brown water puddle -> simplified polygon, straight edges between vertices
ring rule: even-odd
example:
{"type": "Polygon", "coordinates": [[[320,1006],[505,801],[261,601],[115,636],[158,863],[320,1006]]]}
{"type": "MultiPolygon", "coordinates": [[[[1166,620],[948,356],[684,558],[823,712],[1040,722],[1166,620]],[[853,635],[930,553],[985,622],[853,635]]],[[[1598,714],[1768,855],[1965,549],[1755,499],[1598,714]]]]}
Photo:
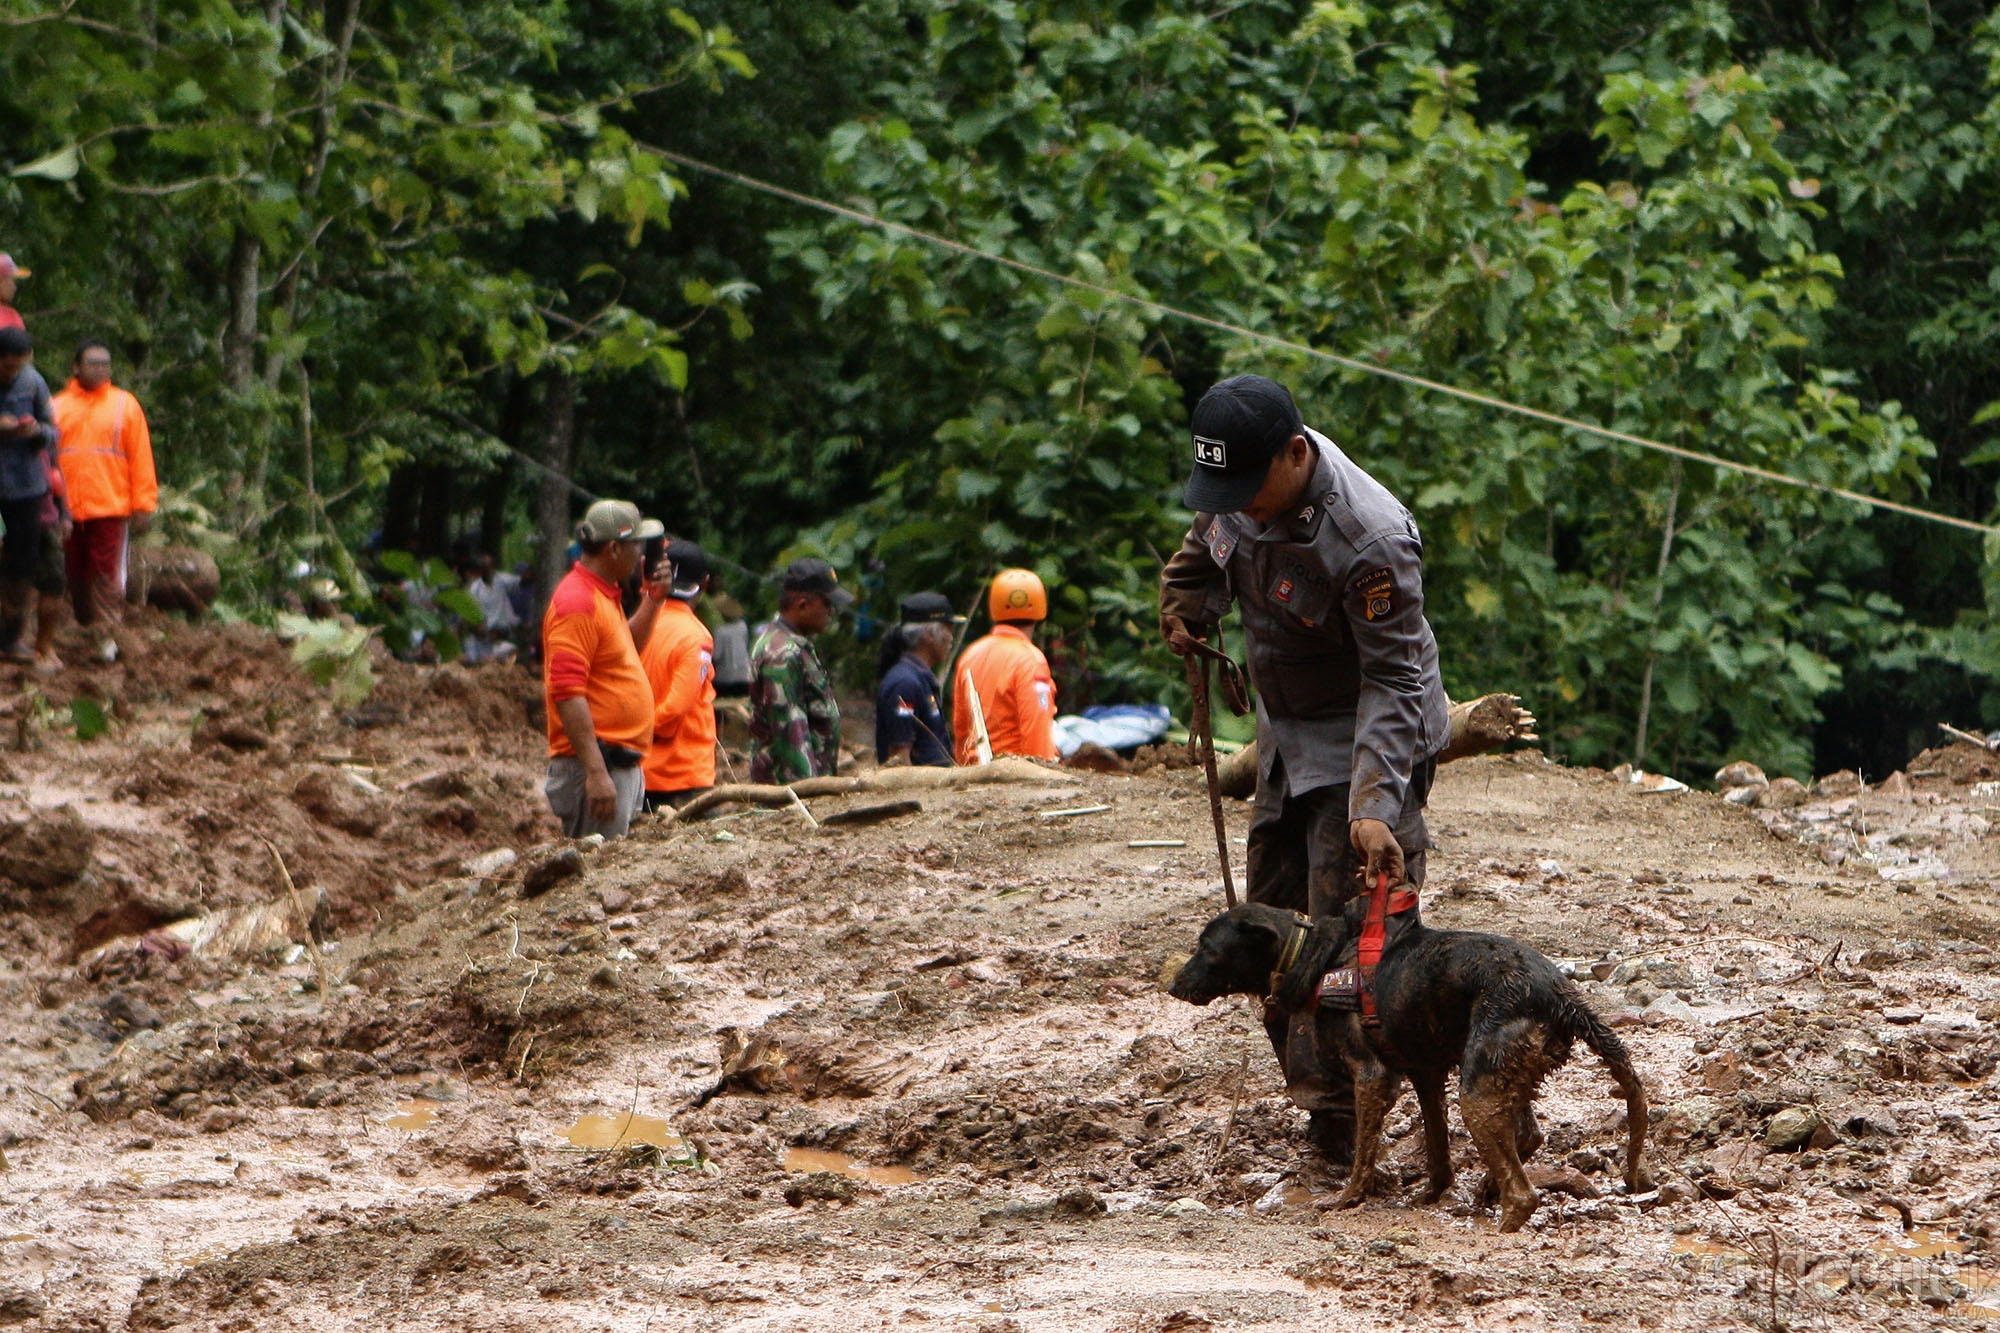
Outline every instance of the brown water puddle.
{"type": "Polygon", "coordinates": [[[1919,1228],[1898,1236],[1875,1242],[1870,1248],[1879,1253],[1900,1258],[1931,1258],[1949,1254],[1962,1254],[1965,1248],[1963,1244],[1953,1241],[1942,1235],[1919,1228]]]}
{"type": "Polygon", "coordinates": [[[429,1098],[417,1096],[398,1104],[397,1113],[388,1118],[386,1123],[392,1127],[408,1131],[417,1131],[429,1127],[436,1118],[439,1103],[429,1098]]]}
{"type": "Polygon", "coordinates": [[[782,1164],[787,1171],[803,1173],[829,1172],[847,1175],[879,1185],[894,1185],[915,1183],[920,1179],[911,1168],[899,1166],[869,1166],[858,1163],[843,1153],[792,1146],[783,1153],[782,1164]]]}
{"type": "Polygon", "coordinates": [[[651,1145],[678,1157],[691,1156],[692,1150],[685,1140],[673,1132],[664,1118],[634,1113],[608,1115],[591,1113],[583,1115],[561,1135],[574,1147],[597,1150],[634,1145],[651,1145]]]}

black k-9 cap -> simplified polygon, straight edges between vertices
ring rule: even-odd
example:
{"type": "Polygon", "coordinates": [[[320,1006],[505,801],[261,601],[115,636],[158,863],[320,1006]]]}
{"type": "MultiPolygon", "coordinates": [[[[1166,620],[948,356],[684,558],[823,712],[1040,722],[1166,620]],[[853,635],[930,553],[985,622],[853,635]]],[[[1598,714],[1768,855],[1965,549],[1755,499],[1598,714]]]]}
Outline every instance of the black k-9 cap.
{"type": "Polygon", "coordinates": [[[1203,394],[1190,419],[1195,462],[1183,497],[1187,509],[1209,513],[1231,513],[1241,510],[1257,495],[1271,463],[1293,436],[1304,433],[1303,419],[1287,388],[1263,376],[1245,374],[1220,381],[1203,394]]]}

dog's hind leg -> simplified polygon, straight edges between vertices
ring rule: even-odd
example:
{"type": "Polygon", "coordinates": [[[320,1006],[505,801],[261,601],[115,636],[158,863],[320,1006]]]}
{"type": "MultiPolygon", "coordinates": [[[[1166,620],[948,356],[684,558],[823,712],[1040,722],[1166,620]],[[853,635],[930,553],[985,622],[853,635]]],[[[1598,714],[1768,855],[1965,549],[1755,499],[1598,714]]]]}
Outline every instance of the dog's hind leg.
{"type": "Polygon", "coordinates": [[[1383,1124],[1401,1089],[1401,1077],[1376,1061],[1353,1066],[1356,1116],[1354,1156],[1347,1184],[1335,1201],[1335,1208],[1355,1207],[1367,1196],[1374,1181],[1381,1150],[1383,1124]]]}
{"type": "Polygon", "coordinates": [[[1522,1102],[1518,1112],[1515,1129],[1515,1143],[1518,1157],[1524,1162],[1531,1158],[1545,1142],[1545,1137],[1535,1117],[1532,1100],[1522,1102]]]}
{"type": "Polygon", "coordinates": [[[1488,1169],[1491,1182],[1498,1189],[1502,1211],[1499,1229],[1504,1232],[1517,1231],[1535,1211],[1540,1201],[1520,1162],[1515,1138],[1522,1095],[1498,1079],[1468,1080],[1461,1076],[1460,1107],[1466,1126],[1488,1169]]]}
{"type": "Polygon", "coordinates": [[[1428,1184],[1420,1202],[1434,1204],[1451,1188],[1454,1176],[1450,1151],[1445,1092],[1447,1073],[1444,1069],[1412,1072],[1410,1077],[1416,1092],[1422,1116],[1428,1184]]]}

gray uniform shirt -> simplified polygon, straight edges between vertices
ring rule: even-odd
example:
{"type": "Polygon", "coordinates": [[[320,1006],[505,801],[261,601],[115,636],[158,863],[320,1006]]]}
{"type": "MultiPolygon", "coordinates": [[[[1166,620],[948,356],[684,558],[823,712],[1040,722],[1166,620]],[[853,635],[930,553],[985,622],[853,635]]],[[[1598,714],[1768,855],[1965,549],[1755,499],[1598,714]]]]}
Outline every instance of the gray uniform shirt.
{"type": "Polygon", "coordinates": [[[1435,637],[1423,613],[1422,546],[1415,520],[1399,501],[1320,433],[1307,430],[1319,459],[1299,510],[1263,526],[1242,514],[1200,514],[1162,576],[1161,610],[1192,622],[1218,624],[1233,599],[1241,606],[1257,703],[1260,773],[1267,782],[1280,758],[1289,794],[1350,782],[1349,818],[1376,818],[1393,826],[1402,814],[1413,766],[1444,748],[1449,723],[1435,637]]]}
{"type": "Polygon", "coordinates": [[[49,490],[43,453],[54,454],[60,437],[53,417],[51,396],[43,378],[33,365],[25,365],[11,385],[0,385],[0,413],[35,419],[39,428],[34,435],[0,435],[0,499],[17,500],[40,497],[49,490]]]}

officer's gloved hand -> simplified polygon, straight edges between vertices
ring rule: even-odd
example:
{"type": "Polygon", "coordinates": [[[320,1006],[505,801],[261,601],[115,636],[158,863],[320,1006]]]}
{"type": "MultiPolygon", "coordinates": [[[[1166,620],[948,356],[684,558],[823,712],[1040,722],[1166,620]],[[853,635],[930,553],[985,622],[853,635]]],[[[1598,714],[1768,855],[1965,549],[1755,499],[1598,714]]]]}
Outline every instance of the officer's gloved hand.
{"type": "Polygon", "coordinates": [[[1212,635],[1214,627],[1202,622],[1188,621],[1172,613],[1162,612],[1160,618],[1160,628],[1162,636],[1171,650],[1181,656],[1186,656],[1191,650],[1190,643],[1194,640],[1208,640],[1212,635]]]}
{"type": "Polygon", "coordinates": [[[1391,889],[1404,884],[1405,865],[1403,852],[1390,826],[1383,821],[1363,818],[1350,823],[1350,842],[1363,861],[1364,887],[1372,889],[1380,875],[1387,873],[1391,889]]]}

